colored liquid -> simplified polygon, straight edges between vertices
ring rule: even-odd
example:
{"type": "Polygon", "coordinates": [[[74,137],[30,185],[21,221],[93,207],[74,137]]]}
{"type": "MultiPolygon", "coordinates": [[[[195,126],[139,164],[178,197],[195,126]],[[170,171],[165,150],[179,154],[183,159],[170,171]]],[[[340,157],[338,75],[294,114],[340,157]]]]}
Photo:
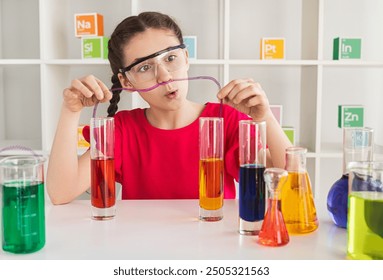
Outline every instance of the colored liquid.
{"type": "Polygon", "coordinates": [[[351,184],[351,189],[354,191],[368,191],[377,192],[381,191],[382,187],[382,183],[379,179],[375,179],[370,175],[365,175],[356,173],[358,172],[353,172],[353,178],[351,184]]]}
{"type": "Polygon", "coordinates": [[[265,183],[263,175],[265,167],[253,164],[249,165],[244,165],[240,167],[239,190],[239,214],[240,218],[244,220],[249,222],[253,222],[263,220],[265,213],[265,183]]]}
{"type": "Polygon", "coordinates": [[[218,158],[211,158],[209,159],[200,160],[199,167],[199,199],[200,207],[207,210],[217,210],[223,207],[223,171],[224,167],[223,164],[223,160],[218,158]]]}
{"type": "Polygon", "coordinates": [[[327,208],[332,219],[335,224],[340,227],[345,228],[347,227],[347,222],[348,200],[348,178],[349,178],[348,174],[344,174],[339,180],[337,180],[331,188],[328,194],[327,199],[327,208]]]}
{"type": "Polygon", "coordinates": [[[378,193],[376,192],[352,192],[350,195],[348,233],[348,240],[347,253],[349,258],[356,259],[376,259],[383,260],[383,192],[378,193]]]}
{"type": "Polygon", "coordinates": [[[281,191],[281,201],[282,211],[287,229],[289,234],[302,234],[312,232],[318,228],[318,223],[314,201],[310,181],[307,172],[297,173],[299,172],[289,172],[287,180],[281,191]]]}
{"type": "Polygon", "coordinates": [[[44,184],[41,182],[32,182],[17,181],[2,185],[3,201],[2,225],[3,235],[3,250],[14,253],[27,253],[34,252],[42,248],[45,243],[45,221],[44,198],[44,184]]]}
{"type": "Polygon", "coordinates": [[[114,159],[92,159],[91,162],[91,202],[94,207],[101,208],[107,208],[111,207],[115,205],[116,198],[115,191],[115,176],[114,159]]]}
{"type": "Polygon", "coordinates": [[[268,199],[268,205],[266,214],[264,220],[262,224],[262,228],[259,234],[258,242],[263,245],[270,246],[281,246],[287,244],[289,241],[289,237],[280,206],[281,205],[280,200],[274,199],[268,199]]]}

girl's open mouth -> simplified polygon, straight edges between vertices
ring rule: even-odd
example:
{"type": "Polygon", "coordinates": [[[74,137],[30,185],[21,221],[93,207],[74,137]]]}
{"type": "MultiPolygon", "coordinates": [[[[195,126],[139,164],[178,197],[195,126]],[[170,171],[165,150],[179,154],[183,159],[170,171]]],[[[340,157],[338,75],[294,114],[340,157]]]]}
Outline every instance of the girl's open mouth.
{"type": "Polygon", "coordinates": [[[174,98],[177,97],[178,93],[178,90],[173,90],[175,91],[171,91],[166,94],[166,97],[170,98],[174,98]]]}

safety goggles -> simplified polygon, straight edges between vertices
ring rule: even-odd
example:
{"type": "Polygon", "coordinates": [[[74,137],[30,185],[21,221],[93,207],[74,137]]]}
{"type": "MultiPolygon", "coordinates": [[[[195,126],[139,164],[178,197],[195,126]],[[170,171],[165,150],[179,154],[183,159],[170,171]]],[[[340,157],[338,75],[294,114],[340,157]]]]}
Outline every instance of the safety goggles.
{"type": "Polygon", "coordinates": [[[186,46],[185,44],[181,44],[176,46],[170,47],[145,57],[138,59],[130,65],[126,67],[118,70],[120,73],[125,74],[127,78],[133,82],[138,83],[147,82],[156,79],[157,75],[157,70],[159,65],[163,66],[169,73],[179,70],[183,68],[187,63],[186,55],[184,50],[186,46]]]}

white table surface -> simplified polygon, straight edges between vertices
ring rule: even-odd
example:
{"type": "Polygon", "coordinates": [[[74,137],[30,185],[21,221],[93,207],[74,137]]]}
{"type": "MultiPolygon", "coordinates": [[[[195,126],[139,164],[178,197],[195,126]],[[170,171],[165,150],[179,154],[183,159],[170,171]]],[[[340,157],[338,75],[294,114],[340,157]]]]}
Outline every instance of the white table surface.
{"type": "Polygon", "coordinates": [[[46,203],[46,243],[43,249],[34,253],[22,255],[12,254],[0,250],[0,259],[51,259],[55,260],[92,259],[128,260],[149,259],[177,259],[181,260],[196,259],[262,259],[266,260],[277,259],[317,259],[321,260],[336,259],[346,259],[347,232],[343,229],[336,227],[325,213],[318,212],[319,220],[319,228],[314,232],[306,235],[290,236],[290,242],[282,247],[267,247],[257,244],[257,237],[238,235],[238,200],[225,200],[223,221],[215,222],[202,222],[198,220],[198,200],[133,200],[117,201],[117,211],[116,216],[113,220],[103,221],[95,221],[90,218],[90,200],[77,200],[69,204],[57,206],[46,203]]]}

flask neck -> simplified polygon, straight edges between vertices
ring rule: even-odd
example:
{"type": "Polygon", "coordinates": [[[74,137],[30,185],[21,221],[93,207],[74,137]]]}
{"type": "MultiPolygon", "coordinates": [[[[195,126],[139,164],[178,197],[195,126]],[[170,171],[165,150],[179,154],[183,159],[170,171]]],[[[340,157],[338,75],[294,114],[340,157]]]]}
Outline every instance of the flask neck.
{"type": "Polygon", "coordinates": [[[370,128],[344,128],[343,133],[343,174],[348,174],[349,170],[348,166],[350,162],[357,161],[372,161],[373,149],[373,130],[370,128]]]}
{"type": "Polygon", "coordinates": [[[273,200],[280,200],[280,197],[281,189],[285,183],[286,182],[288,173],[284,169],[276,168],[267,168],[264,173],[264,177],[268,192],[268,197],[273,200]]]}
{"type": "Polygon", "coordinates": [[[305,172],[306,170],[306,159],[307,149],[298,147],[291,147],[293,148],[288,148],[286,151],[286,170],[290,172],[305,172]]]}
{"type": "Polygon", "coordinates": [[[274,200],[281,200],[281,193],[278,189],[278,191],[276,190],[272,190],[272,188],[269,188],[268,193],[268,195],[269,199],[274,200]]]}

